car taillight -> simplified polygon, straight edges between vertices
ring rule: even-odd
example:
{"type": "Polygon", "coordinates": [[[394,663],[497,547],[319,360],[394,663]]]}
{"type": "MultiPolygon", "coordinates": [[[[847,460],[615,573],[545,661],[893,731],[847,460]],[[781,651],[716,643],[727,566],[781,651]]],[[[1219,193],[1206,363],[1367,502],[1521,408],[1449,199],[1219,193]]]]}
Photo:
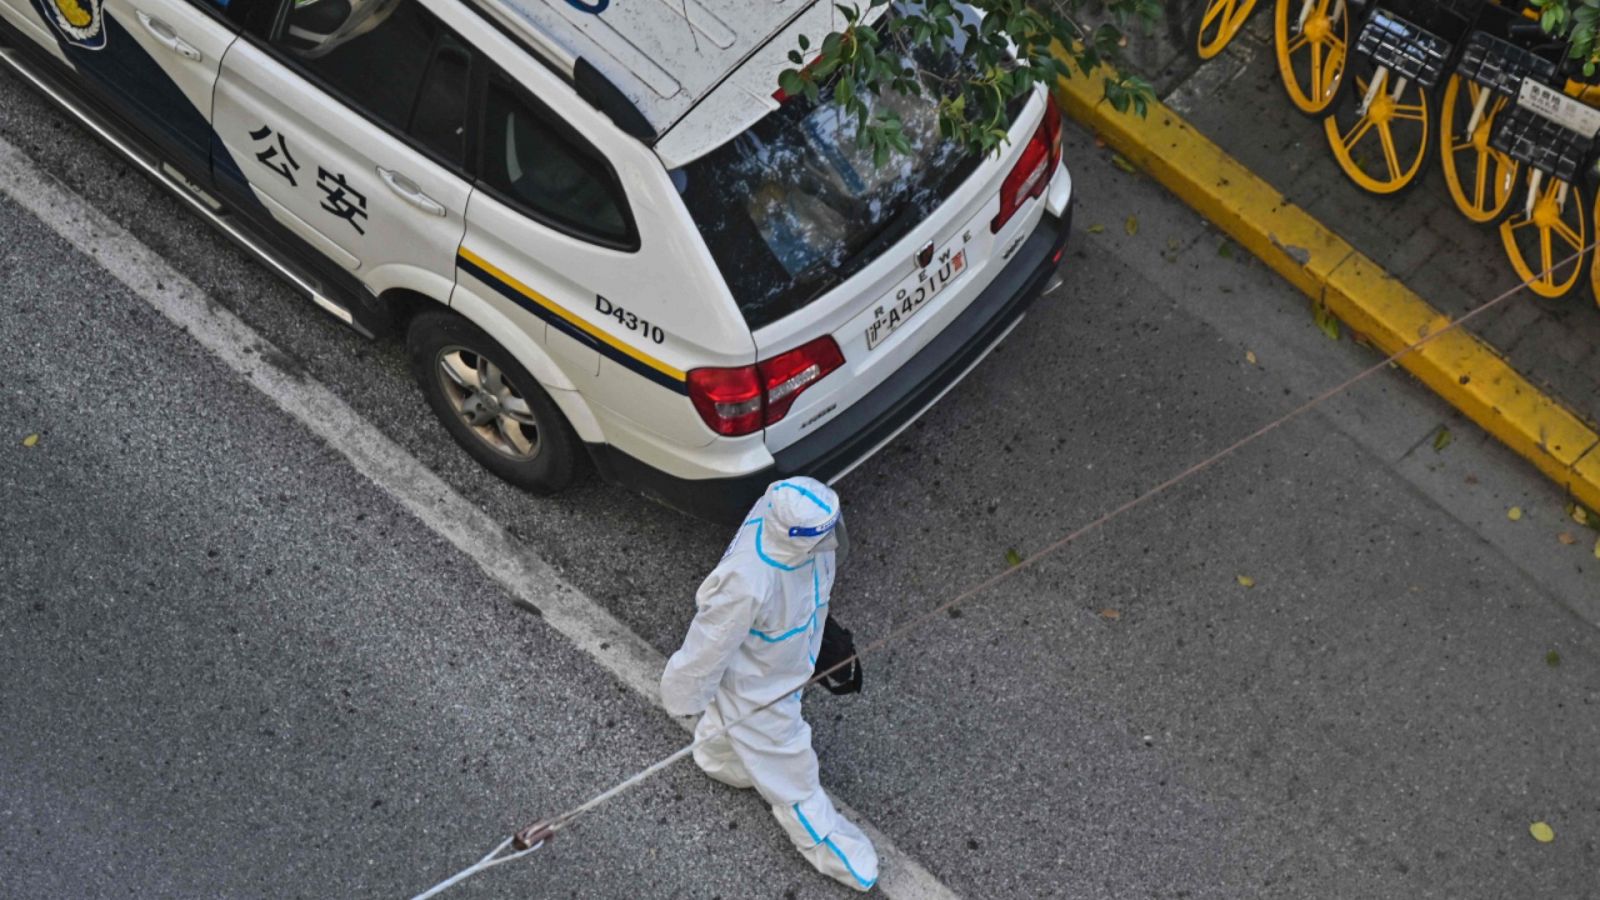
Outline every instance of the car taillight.
{"type": "Polygon", "coordinates": [[[687,378],[690,399],[700,416],[713,431],[724,436],[738,436],[752,433],[783,418],[801,393],[812,384],[843,365],[844,357],[832,336],[825,336],[754,365],[735,368],[702,368],[688,371],[687,378]]]}
{"type": "Polygon", "coordinates": [[[991,232],[998,232],[1026,201],[1043,193],[1060,162],[1062,150],[1062,125],[1060,111],[1053,99],[1047,98],[1043,120],[1030,139],[1017,163],[1004,180],[1000,193],[1001,209],[991,223],[991,232]]]}

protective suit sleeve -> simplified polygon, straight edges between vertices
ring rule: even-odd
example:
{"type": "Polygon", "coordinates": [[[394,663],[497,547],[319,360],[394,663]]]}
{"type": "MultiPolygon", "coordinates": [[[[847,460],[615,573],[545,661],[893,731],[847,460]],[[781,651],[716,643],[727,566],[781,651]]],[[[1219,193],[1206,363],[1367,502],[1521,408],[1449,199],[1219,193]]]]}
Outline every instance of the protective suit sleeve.
{"type": "Polygon", "coordinates": [[[702,713],[709,704],[735,651],[748,637],[758,609],[758,599],[745,578],[731,570],[711,573],[697,593],[697,613],[690,625],[682,646],[669,660],[661,678],[661,694],[664,707],[671,715],[684,715],[702,713]]]}

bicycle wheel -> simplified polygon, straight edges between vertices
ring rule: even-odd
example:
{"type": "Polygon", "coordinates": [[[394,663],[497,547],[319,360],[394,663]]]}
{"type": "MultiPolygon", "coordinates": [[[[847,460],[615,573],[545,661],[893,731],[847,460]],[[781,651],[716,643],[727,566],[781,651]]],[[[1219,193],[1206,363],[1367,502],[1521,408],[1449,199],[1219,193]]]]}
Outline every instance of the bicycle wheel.
{"type": "MultiPolygon", "coordinates": [[[[1591,296],[1599,306],[1600,304],[1600,266],[1591,265],[1590,274],[1590,282],[1591,296]]],[[[1596,191],[1594,215],[1600,216],[1600,191],[1596,191]]],[[[1591,221],[1600,221],[1591,215],[1591,221]]]]}
{"type": "Polygon", "coordinates": [[[1503,214],[1515,192],[1519,164],[1507,155],[1489,146],[1489,139],[1496,116],[1507,104],[1508,98],[1494,93],[1488,101],[1472,134],[1465,134],[1473,112],[1486,89],[1471,81],[1452,74],[1440,104],[1441,163],[1449,192],[1459,211],[1471,221],[1481,224],[1492,223],[1503,214]]]}
{"type": "Polygon", "coordinates": [[[1349,42],[1349,14],[1346,0],[1276,0],[1274,19],[1275,54],[1282,83],[1293,105],[1307,115],[1323,115],[1335,98],[1343,78],[1349,42]]]}
{"type": "Polygon", "coordinates": [[[1513,268],[1535,294],[1547,298],[1558,298],[1570,292],[1579,282],[1586,256],[1589,211],[1580,186],[1553,179],[1544,179],[1537,193],[1531,216],[1522,207],[1500,224],[1500,233],[1505,250],[1513,268]]]}
{"type": "Polygon", "coordinates": [[[1354,90],[1341,91],[1331,113],[1323,120],[1325,133],[1332,153],[1343,171],[1361,190],[1380,195],[1392,195],[1414,184],[1424,170],[1431,130],[1431,120],[1426,93],[1416,83],[1406,82],[1397,100],[1390,73],[1363,60],[1352,74],[1354,90]],[[1359,110],[1373,84],[1372,97],[1365,110],[1359,110]]]}
{"type": "Polygon", "coordinates": [[[1257,0],[1204,0],[1200,5],[1199,16],[1192,19],[1197,23],[1194,27],[1190,45],[1199,58],[1207,60],[1216,56],[1234,39],[1255,7],[1257,0]]]}

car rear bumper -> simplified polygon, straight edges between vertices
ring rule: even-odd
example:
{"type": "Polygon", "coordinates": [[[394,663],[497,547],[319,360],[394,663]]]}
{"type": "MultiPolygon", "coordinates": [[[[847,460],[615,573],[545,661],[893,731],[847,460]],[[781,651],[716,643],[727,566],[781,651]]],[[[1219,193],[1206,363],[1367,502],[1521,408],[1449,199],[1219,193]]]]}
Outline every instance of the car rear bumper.
{"type": "Polygon", "coordinates": [[[791,475],[807,475],[829,482],[865,460],[907,426],[956,383],[1008,332],[1042,291],[1056,269],[1070,230],[1072,211],[1070,202],[1060,218],[1047,213],[990,285],[949,326],[885,382],[815,432],[775,454],[775,464],[740,477],[705,480],[680,479],[660,471],[608,444],[587,446],[602,476],[691,515],[718,522],[735,522],[772,481],[791,475]]]}

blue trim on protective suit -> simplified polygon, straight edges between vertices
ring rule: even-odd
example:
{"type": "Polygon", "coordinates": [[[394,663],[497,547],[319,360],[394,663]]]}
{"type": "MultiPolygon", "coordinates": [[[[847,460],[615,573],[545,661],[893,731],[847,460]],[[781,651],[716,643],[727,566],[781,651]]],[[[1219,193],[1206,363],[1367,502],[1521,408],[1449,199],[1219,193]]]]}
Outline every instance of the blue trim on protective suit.
{"type": "Polygon", "coordinates": [[[774,489],[783,488],[788,488],[798,492],[811,500],[827,514],[832,515],[833,509],[824,501],[814,493],[802,486],[787,482],[779,482],[774,489]]]}
{"type": "Polygon", "coordinates": [[[837,856],[857,882],[864,889],[869,889],[875,885],[876,878],[869,881],[861,877],[845,855],[830,838],[823,838],[819,836],[805,817],[798,804],[793,804],[793,809],[798,819],[810,837],[815,841],[826,846],[837,856]]]}
{"type": "Polygon", "coordinates": [[[757,555],[762,561],[771,566],[786,571],[795,571],[801,567],[800,565],[792,566],[785,565],[766,555],[762,546],[763,524],[760,520],[756,524],[755,548],[757,555]]]}
{"type": "Polygon", "coordinates": [[[749,633],[760,638],[767,643],[778,643],[802,633],[809,632],[815,625],[816,616],[814,612],[808,622],[802,626],[798,626],[778,636],[774,637],[756,629],[749,629],[749,633]]]}

